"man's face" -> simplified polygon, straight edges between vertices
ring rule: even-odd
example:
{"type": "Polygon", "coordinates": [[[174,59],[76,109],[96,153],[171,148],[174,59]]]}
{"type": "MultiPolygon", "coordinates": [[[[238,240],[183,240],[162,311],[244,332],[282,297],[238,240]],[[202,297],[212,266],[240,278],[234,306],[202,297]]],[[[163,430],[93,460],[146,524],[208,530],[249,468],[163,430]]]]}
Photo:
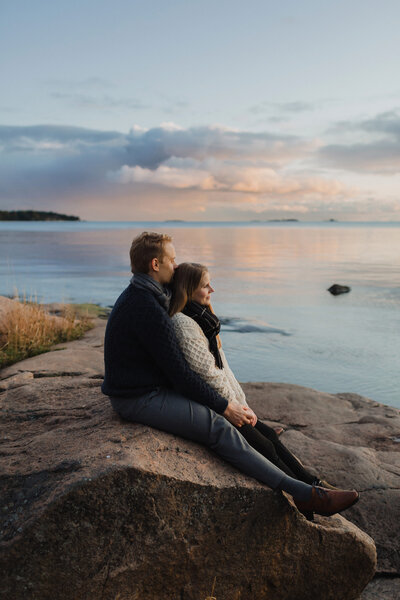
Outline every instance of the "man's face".
{"type": "Polygon", "coordinates": [[[158,262],[159,269],[157,273],[157,279],[162,285],[170,283],[173,277],[174,272],[177,266],[175,261],[176,257],[175,248],[171,242],[166,242],[164,245],[164,255],[162,259],[158,262]]]}

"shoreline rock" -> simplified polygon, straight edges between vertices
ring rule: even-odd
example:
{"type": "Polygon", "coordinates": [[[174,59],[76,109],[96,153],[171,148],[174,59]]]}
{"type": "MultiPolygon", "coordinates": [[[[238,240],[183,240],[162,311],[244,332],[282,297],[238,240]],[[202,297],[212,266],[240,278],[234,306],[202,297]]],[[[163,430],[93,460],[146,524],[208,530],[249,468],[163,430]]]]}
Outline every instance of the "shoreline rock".
{"type": "Polygon", "coordinates": [[[333,285],[329,287],[327,291],[328,291],[333,295],[335,296],[343,294],[348,293],[352,290],[349,286],[337,284],[333,284],[333,285]]]}
{"type": "MultiPolygon", "coordinates": [[[[367,534],[374,536],[378,551],[378,574],[400,572],[395,538],[399,539],[398,492],[400,478],[399,445],[389,439],[399,433],[400,412],[352,394],[331,395],[289,384],[251,383],[243,385],[249,401],[261,419],[286,427],[282,440],[307,464],[335,484],[363,489],[360,502],[343,516],[306,521],[285,494],[278,494],[235,470],[199,445],[150,428],[120,421],[99,389],[103,370],[102,343],[105,322],[101,321],[80,340],[60,345],[57,350],[13,365],[0,372],[2,383],[18,381],[0,393],[3,410],[2,457],[5,467],[1,480],[5,498],[0,555],[9,579],[2,579],[6,598],[20,599],[113,598],[118,592],[123,600],[137,593],[141,599],[205,598],[217,576],[215,594],[218,600],[232,600],[240,591],[242,599],[327,598],[356,599],[374,573],[375,546],[367,534]]],[[[375,579],[363,593],[362,599],[371,600],[366,594],[376,583],[375,579]]]]}

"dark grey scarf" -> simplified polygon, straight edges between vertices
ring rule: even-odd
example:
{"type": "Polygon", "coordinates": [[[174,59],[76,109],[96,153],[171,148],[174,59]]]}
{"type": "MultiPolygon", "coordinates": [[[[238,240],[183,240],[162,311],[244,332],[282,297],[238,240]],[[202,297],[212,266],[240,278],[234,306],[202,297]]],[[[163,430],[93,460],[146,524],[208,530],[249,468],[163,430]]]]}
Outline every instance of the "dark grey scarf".
{"type": "Polygon", "coordinates": [[[161,306],[168,312],[172,293],[168,287],[163,286],[147,274],[137,273],[132,276],[131,280],[131,284],[135,287],[139,289],[143,289],[148,290],[154,295],[161,306]]]}
{"type": "Polygon", "coordinates": [[[222,359],[218,347],[217,336],[220,331],[220,322],[218,318],[211,310],[208,306],[204,306],[195,301],[189,301],[182,310],[184,314],[190,317],[198,323],[209,342],[209,349],[214,357],[216,366],[221,369],[223,369],[222,359]]]}

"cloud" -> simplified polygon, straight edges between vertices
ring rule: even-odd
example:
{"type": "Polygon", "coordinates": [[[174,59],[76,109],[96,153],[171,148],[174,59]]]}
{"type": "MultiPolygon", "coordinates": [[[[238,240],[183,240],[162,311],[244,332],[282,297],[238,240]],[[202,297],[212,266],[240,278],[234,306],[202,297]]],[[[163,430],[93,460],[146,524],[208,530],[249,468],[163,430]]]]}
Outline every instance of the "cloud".
{"type": "Polygon", "coordinates": [[[50,87],[64,88],[68,90],[75,89],[85,89],[89,88],[96,89],[102,89],[107,88],[107,89],[115,87],[113,83],[103,77],[91,76],[83,79],[50,78],[45,80],[44,84],[50,87]]]}
{"type": "Polygon", "coordinates": [[[18,127],[0,127],[0,202],[3,208],[27,206],[39,208],[43,206],[68,212],[65,203],[79,213],[99,215],[123,218],[133,213],[153,217],[168,218],[172,207],[185,217],[205,211],[210,216],[215,209],[230,214],[233,209],[240,212],[245,205],[254,215],[266,210],[304,213],[314,206],[328,202],[332,205],[344,201],[351,195],[356,196],[357,191],[332,177],[313,175],[304,170],[303,160],[312,158],[317,147],[315,141],[290,135],[237,130],[218,125],[187,128],[168,122],[150,129],[135,126],[127,133],[93,130],[77,127],[50,125],[18,127]]]}
{"type": "Polygon", "coordinates": [[[98,109],[102,110],[115,109],[144,110],[151,108],[151,105],[142,102],[136,99],[131,98],[119,99],[109,95],[105,94],[98,96],[77,92],[52,92],[50,95],[53,99],[67,101],[71,106],[86,109],[98,109]]]}
{"type": "Polygon", "coordinates": [[[296,102],[291,102],[279,104],[275,104],[275,107],[282,111],[287,112],[296,113],[300,112],[311,111],[315,109],[316,105],[315,103],[312,103],[300,101],[294,101],[296,102]]]}
{"type": "Polygon", "coordinates": [[[382,113],[371,119],[365,120],[360,123],[360,128],[366,131],[373,132],[383,133],[393,137],[398,140],[400,140],[400,116],[396,110],[393,110],[382,113]]]}
{"type": "Polygon", "coordinates": [[[352,137],[358,134],[362,139],[354,143],[343,144],[338,143],[327,145],[319,149],[317,156],[321,163],[337,168],[363,173],[363,172],[381,174],[397,174],[400,170],[400,115],[394,110],[379,114],[373,118],[360,121],[343,121],[337,124],[334,130],[339,133],[352,131],[352,137]]]}
{"type": "Polygon", "coordinates": [[[109,180],[121,183],[145,183],[163,186],[176,189],[196,189],[205,190],[218,189],[217,184],[212,176],[208,173],[200,169],[183,169],[165,166],[160,166],[155,170],[145,169],[139,166],[133,167],[123,166],[120,170],[109,174],[109,180]]]}
{"type": "Polygon", "coordinates": [[[136,97],[117,96],[118,86],[108,80],[94,76],[83,79],[60,79],[56,78],[48,79],[43,82],[49,89],[49,96],[54,100],[68,105],[73,108],[104,111],[123,110],[145,111],[152,109],[157,109],[168,115],[175,115],[188,108],[191,104],[182,98],[176,98],[159,91],[146,92],[153,99],[144,101],[136,97]]]}
{"type": "Polygon", "coordinates": [[[265,167],[244,167],[237,163],[233,162],[222,164],[218,161],[208,161],[196,163],[196,161],[180,161],[174,160],[153,170],[136,166],[132,167],[124,166],[118,171],[109,173],[108,176],[111,181],[123,183],[144,183],[179,189],[194,189],[206,191],[234,192],[242,194],[247,194],[279,196],[295,196],[299,197],[321,195],[325,197],[334,197],[349,192],[349,188],[339,182],[315,177],[301,178],[282,176],[272,169],[265,167]]]}
{"type": "Polygon", "coordinates": [[[84,147],[94,147],[116,145],[122,145],[125,139],[122,133],[110,131],[102,131],[70,126],[48,125],[39,125],[35,126],[0,126],[0,150],[5,154],[16,151],[33,152],[47,149],[46,145],[51,145],[53,149],[57,148],[67,153],[73,149],[83,151],[84,147]]]}
{"type": "MultiPolygon", "coordinates": [[[[254,114],[261,114],[266,112],[270,112],[271,110],[280,112],[281,113],[297,113],[311,111],[315,110],[321,103],[313,103],[301,101],[283,102],[279,103],[266,101],[253,106],[249,110],[254,114]]],[[[279,117],[282,119],[284,117],[279,117]]]]}
{"type": "Polygon", "coordinates": [[[380,174],[397,174],[400,170],[400,144],[398,143],[382,140],[382,141],[365,144],[340,145],[336,144],[329,145],[323,148],[319,152],[319,157],[325,164],[329,164],[333,167],[356,172],[364,172],[380,174]]]}
{"type": "Polygon", "coordinates": [[[295,136],[274,134],[265,132],[257,133],[234,130],[220,126],[197,127],[185,129],[170,126],[153,128],[145,132],[132,130],[128,136],[127,157],[127,165],[155,169],[172,157],[183,158],[192,158],[200,161],[210,158],[225,160],[240,158],[240,160],[258,160],[271,165],[281,166],[308,153],[313,147],[312,143],[295,136]]]}
{"type": "Polygon", "coordinates": [[[329,131],[342,133],[349,130],[354,133],[358,131],[363,132],[381,134],[383,133],[398,139],[400,138],[400,116],[397,109],[393,109],[389,111],[386,111],[368,119],[359,120],[343,120],[336,123],[329,131]]]}

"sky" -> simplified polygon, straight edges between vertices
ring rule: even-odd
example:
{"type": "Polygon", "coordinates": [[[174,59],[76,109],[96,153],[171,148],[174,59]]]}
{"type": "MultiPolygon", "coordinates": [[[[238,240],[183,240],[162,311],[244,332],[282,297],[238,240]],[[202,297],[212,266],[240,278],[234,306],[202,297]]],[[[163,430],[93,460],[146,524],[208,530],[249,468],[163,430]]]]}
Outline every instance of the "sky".
{"type": "Polygon", "coordinates": [[[77,215],[86,220],[240,220],[295,218],[302,220],[400,221],[400,35],[400,2],[393,0],[279,0],[201,0],[112,0],[36,0],[0,0],[0,210],[32,209],[48,210],[77,215]]]}

